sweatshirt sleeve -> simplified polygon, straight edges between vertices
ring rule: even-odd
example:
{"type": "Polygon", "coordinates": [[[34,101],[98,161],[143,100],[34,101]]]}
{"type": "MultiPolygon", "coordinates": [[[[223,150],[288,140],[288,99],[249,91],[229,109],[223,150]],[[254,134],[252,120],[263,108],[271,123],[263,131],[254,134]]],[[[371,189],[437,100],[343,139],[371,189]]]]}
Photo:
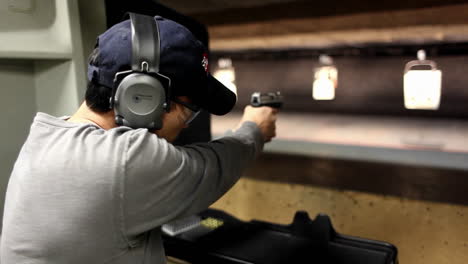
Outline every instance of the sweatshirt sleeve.
{"type": "Polygon", "coordinates": [[[131,237],[150,230],[174,219],[197,213],[207,208],[231,188],[240,177],[244,170],[255,158],[263,148],[263,138],[257,125],[252,122],[246,122],[236,131],[228,132],[222,137],[207,143],[195,144],[182,147],[176,147],[164,140],[144,130],[136,130],[129,140],[123,183],[122,204],[124,228],[124,233],[131,237]]]}

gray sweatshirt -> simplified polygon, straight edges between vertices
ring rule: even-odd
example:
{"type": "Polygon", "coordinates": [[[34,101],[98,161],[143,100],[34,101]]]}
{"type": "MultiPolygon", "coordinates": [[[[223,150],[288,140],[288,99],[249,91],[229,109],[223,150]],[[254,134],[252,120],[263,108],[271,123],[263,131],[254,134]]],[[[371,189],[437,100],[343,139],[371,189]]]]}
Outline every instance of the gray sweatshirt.
{"type": "Polygon", "coordinates": [[[144,129],[132,129],[125,127],[104,130],[92,124],[71,123],[39,112],[34,120],[28,137],[22,148],[9,181],[6,198],[0,254],[1,264],[49,264],[100,263],[127,264],[132,263],[157,264],[166,262],[160,233],[161,225],[175,219],[194,214],[207,208],[227,191],[239,178],[242,172],[263,148],[263,139],[256,123],[247,122],[239,129],[211,142],[180,147],[176,147],[144,129]]]}

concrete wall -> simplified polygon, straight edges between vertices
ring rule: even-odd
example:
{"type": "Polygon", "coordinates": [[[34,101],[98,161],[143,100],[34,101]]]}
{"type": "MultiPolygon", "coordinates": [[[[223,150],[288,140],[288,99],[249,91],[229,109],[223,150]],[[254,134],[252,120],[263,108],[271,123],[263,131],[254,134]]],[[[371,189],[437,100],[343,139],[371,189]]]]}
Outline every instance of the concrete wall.
{"type": "Polygon", "coordinates": [[[85,62],[85,69],[87,64],[87,58],[94,48],[96,41],[98,35],[102,33],[106,30],[106,20],[104,0],[79,0],[78,3],[80,19],[82,45],[85,62]]]}
{"type": "Polygon", "coordinates": [[[19,150],[28,133],[31,121],[36,111],[34,80],[33,76],[34,66],[31,61],[17,60],[10,60],[0,59],[0,81],[1,85],[0,92],[0,106],[2,111],[0,126],[1,135],[0,140],[0,212],[3,212],[3,202],[9,176],[19,150]]]}
{"type": "MultiPolygon", "coordinates": [[[[32,0],[23,2],[7,1],[0,1],[0,109],[3,114],[1,118],[0,129],[0,212],[3,212],[4,196],[8,179],[19,151],[29,132],[29,127],[36,112],[43,112],[57,116],[70,115],[77,109],[83,98],[86,86],[85,73],[85,59],[81,35],[79,6],[77,1],[71,0],[32,0]]],[[[92,19],[92,13],[88,10],[103,10],[97,7],[104,4],[98,1],[92,5],[90,0],[81,6],[86,7],[84,12],[89,21],[104,21],[106,17],[99,15],[98,19],[92,19]]],[[[89,32],[94,32],[91,28],[89,32]]]]}

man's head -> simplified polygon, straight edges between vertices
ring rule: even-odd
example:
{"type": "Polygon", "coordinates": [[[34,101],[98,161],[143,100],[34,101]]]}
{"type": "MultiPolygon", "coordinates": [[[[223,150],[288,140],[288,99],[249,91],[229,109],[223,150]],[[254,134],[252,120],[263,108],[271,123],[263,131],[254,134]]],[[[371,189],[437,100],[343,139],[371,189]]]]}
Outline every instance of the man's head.
{"type": "MultiPolygon", "coordinates": [[[[189,30],[177,23],[160,17],[156,17],[149,22],[157,23],[159,30],[160,51],[159,56],[159,73],[170,78],[170,87],[165,86],[170,103],[184,106],[179,102],[204,109],[213,114],[222,115],[230,111],[234,105],[236,100],[235,94],[230,91],[208,73],[208,64],[207,51],[201,42],[197,40],[189,30]],[[183,95],[184,100],[180,100],[183,95]]],[[[112,89],[118,86],[114,81],[116,74],[131,69],[132,61],[132,33],[131,22],[127,20],[114,26],[98,37],[95,49],[91,55],[88,70],[88,78],[89,82],[86,97],[87,106],[97,113],[109,111],[109,99],[112,95],[112,89]]],[[[172,111],[180,108],[169,107],[172,111]]]]}

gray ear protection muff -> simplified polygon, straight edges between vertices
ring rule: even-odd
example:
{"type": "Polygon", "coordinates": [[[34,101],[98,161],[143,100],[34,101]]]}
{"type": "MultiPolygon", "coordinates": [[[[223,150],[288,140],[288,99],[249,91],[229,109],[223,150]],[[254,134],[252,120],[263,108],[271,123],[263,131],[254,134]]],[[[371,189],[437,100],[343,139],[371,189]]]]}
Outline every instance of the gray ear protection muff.
{"type": "Polygon", "coordinates": [[[123,125],[135,128],[147,128],[151,130],[157,130],[162,128],[162,116],[164,112],[169,110],[170,79],[159,73],[160,45],[159,32],[158,24],[154,18],[149,16],[132,13],[129,13],[130,17],[132,33],[132,61],[131,70],[117,73],[115,76],[110,106],[115,110],[115,121],[117,125],[123,125]]]}

